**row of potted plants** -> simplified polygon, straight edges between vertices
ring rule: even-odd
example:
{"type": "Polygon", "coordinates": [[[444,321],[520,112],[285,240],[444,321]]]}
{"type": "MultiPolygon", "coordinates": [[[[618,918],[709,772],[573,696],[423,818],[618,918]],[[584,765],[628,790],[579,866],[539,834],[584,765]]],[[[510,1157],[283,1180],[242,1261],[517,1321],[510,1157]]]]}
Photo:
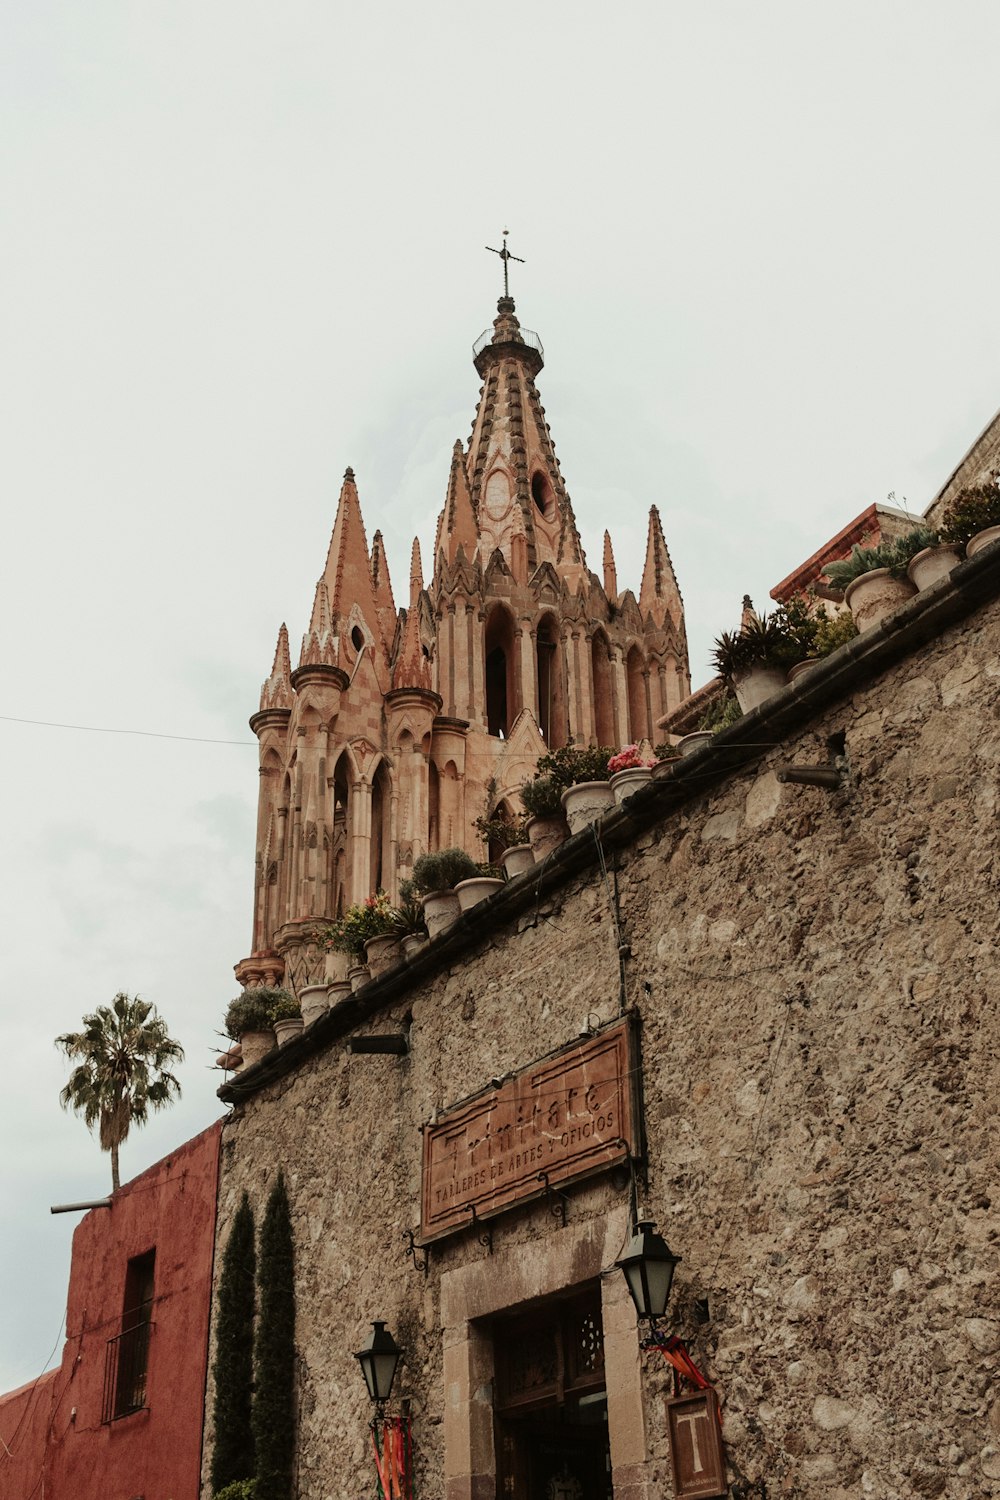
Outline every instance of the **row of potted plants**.
{"type": "Polygon", "coordinates": [[[799,597],[779,606],[770,615],[752,616],[734,633],[723,633],[715,642],[712,662],[745,713],[758,706],[798,674],[860,632],[874,627],[919,591],[932,587],[948,575],[960,561],[1000,538],[1000,479],[992,483],[963,489],[947,509],[938,531],[920,524],[901,537],[869,546],[855,545],[848,558],[828,564],[824,574],[831,588],[841,593],[846,610],[831,614],[825,606],[799,597]]]}

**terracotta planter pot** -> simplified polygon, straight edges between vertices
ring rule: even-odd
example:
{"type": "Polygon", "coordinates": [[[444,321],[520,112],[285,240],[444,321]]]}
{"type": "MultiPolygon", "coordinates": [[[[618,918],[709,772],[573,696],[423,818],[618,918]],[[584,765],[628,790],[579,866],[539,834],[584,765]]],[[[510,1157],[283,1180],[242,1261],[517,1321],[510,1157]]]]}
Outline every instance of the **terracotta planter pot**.
{"type": "Polygon", "coordinates": [[[331,1008],[352,993],[352,986],[349,979],[336,980],[329,985],[326,992],[328,1005],[331,1008]]]}
{"type": "Polygon", "coordinates": [[[391,934],[384,934],[366,941],[365,948],[367,964],[372,977],[377,977],[395,965],[401,957],[401,949],[399,940],[391,934]]]}
{"type": "Polygon", "coordinates": [[[428,938],[421,934],[412,933],[406,935],[401,942],[402,953],[406,959],[411,959],[427,944],[428,938]]]}
{"type": "Polygon", "coordinates": [[[985,529],[972,537],[966,545],[966,556],[971,558],[986,547],[1000,539],[1000,526],[994,526],[985,529]]]}
{"type": "Polygon", "coordinates": [[[515,845],[503,851],[499,857],[499,861],[504,870],[508,880],[514,879],[521,874],[534,867],[535,859],[534,852],[530,843],[515,845]]]}
{"type": "Polygon", "coordinates": [[[562,800],[570,830],[574,834],[593,824],[614,805],[614,795],[609,781],[589,781],[568,787],[562,794],[562,800]]]}
{"type": "Polygon", "coordinates": [[[462,911],[468,911],[474,906],[487,899],[505,886],[504,880],[495,877],[477,876],[456,884],[455,891],[462,911]]]}
{"type": "Polygon", "coordinates": [[[698,753],[703,747],[712,743],[714,736],[712,731],[700,730],[682,737],[677,746],[680,756],[685,757],[698,753]]]}
{"type": "Polygon", "coordinates": [[[328,984],[322,983],[303,987],[299,995],[299,999],[304,1025],[309,1025],[328,1009],[328,984]]]}
{"type": "Polygon", "coordinates": [[[439,890],[420,897],[423,906],[425,921],[429,935],[432,939],[452,925],[459,918],[461,911],[459,900],[454,890],[439,890]]]}
{"type": "Polygon", "coordinates": [[[304,1021],[303,1016],[280,1019],[274,1023],[274,1031],[279,1048],[285,1045],[304,1030],[304,1021]]]}
{"type": "Polygon", "coordinates": [[[642,786],[652,780],[653,768],[641,766],[626,769],[613,774],[610,779],[610,784],[616,805],[620,805],[630,797],[642,786]]]}
{"type": "Polygon", "coordinates": [[[910,561],[907,571],[908,577],[918,591],[929,588],[949,576],[951,572],[961,559],[960,548],[952,545],[937,545],[925,549],[915,555],[910,561]]]}
{"type": "Polygon", "coordinates": [[[787,683],[787,674],[784,668],[760,664],[733,678],[733,689],[741,710],[746,713],[758,707],[783,689],[787,683]]]}
{"type": "Polygon", "coordinates": [[[274,1049],[276,1044],[274,1030],[246,1031],[240,1038],[240,1043],[244,1067],[249,1067],[260,1061],[274,1049]]]}
{"type": "Polygon", "coordinates": [[[540,863],[569,837],[569,828],[564,816],[560,815],[538,816],[530,818],[527,826],[531,849],[536,863],[540,863]]]}
{"type": "Polygon", "coordinates": [[[365,964],[355,964],[350,967],[348,971],[348,979],[350,983],[351,991],[355,992],[368,982],[371,976],[368,966],[365,964]]]}
{"type": "Polygon", "coordinates": [[[811,657],[797,663],[789,669],[787,676],[787,680],[789,684],[795,682],[801,677],[806,675],[823,659],[819,657],[811,657]]]}
{"type": "Polygon", "coordinates": [[[894,577],[889,569],[875,569],[856,578],[846,589],[845,598],[860,633],[872,628],[903,606],[915,593],[914,585],[906,579],[894,577]]]}

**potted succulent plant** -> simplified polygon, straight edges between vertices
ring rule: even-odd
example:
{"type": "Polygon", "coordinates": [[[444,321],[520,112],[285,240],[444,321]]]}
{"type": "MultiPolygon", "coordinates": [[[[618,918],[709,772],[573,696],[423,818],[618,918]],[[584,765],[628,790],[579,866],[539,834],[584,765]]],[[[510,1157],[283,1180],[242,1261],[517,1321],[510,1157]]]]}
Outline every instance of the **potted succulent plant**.
{"type": "Polygon", "coordinates": [[[462,848],[453,847],[447,849],[425,853],[418,858],[414,865],[412,878],[414,891],[421,899],[428,933],[432,939],[458,919],[461,909],[455,887],[461,882],[477,875],[477,864],[462,848]]]}
{"type": "Polygon", "coordinates": [[[303,1031],[304,1021],[299,1003],[290,993],[286,993],[273,1003],[271,1009],[272,1024],[279,1048],[285,1045],[303,1031]]]}
{"type": "Polygon", "coordinates": [[[963,489],[955,498],[946,510],[941,530],[942,537],[945,542],[965,547],[966,555],[971,557],[984,547],[1000,538],[1000,475],[993,483],[963,489]]]}
{"type": "Polygon", "coordinates": [[[909,559],[895,541],[886,541],[868,549],[855,543],[848,558],[826,565],[825,575],[833,587],[843,590],[844,598],[860,632],[872,628],[905,604],[915,592],[915,587],[905,575],[909,559]]]}
{"type": "Polygon", "coordinates": [[[520,795],[528,815],[526,827],[534,861],[539,863],[568,838],[569,830],[561,800],[562,787],[551,775],[539,774],[521,786],[520,795]]]}
{"type": "Polygon", "coordinates": [[[948,576],[961,559],[961,549],[956,543],[944,542],[937,530],[920,525],[896,542],[900,566],[905,563],[908,579],[919,592],[929,588],[948,576]]]}
{"type": "Polygon", "coordinates": [[[804,655],[783,614],[776,610],[770,615],[750,616],[737,632],[725,632],[715,640],[712,656],[714,668],[734,693],[744,714],[759,706],[786,685],[788,669],[804,655]]]}
{"type": "Polygon", "coordinates": [[[608,769],[612,791],[616,803],[620,805],[637,790],[651,779],[656,761],[655,753],[652,757],[644,755],[638,744],[630,744],[625,746],[608,760],[608,769]]]}
{"type": "Polygon", "coordinates": [[[270,1052],[276,1044],[272,1021],[272,1007],[278,1000],[290,995],[287,990],[261,986],[246,988],[231,1001],[227,1009],[225,1020],[226,1035],[240,1044],[244,1066],[252,1066],[270,1052]]]}

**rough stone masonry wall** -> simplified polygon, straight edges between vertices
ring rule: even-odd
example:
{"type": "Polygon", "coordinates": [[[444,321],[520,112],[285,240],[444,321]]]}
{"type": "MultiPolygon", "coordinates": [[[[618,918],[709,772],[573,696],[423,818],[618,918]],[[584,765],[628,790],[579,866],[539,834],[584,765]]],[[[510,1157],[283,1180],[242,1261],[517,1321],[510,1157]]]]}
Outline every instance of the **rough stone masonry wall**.
{"type": "MultiPolygon", "coordinates": [[[[628,942],[627,997],[640,1010],[650,1171],[646,1203],[681,1260],[670,1317],[722,1394],[731,1478],[763,1481],[765,1495],[830,1499],[1000,1496],[1000,1420],[996,1102],[997,1000],[1000,621],[992,604],[915,652],[681,812],[650,826],[613,858],[628,942]],[[777,782],[776,765],[825,761],[827,736],[844,732],[852,783],[836,794],[777,782]],[[696,1320],[697,1298],[708,1298],[709,1321],[696,1320]]],[[[426,979],[368,1029],[384,1032],[412,1017],[408,1058],[348,1056],[341,1041],[240,1106],[225,1129],[218,1229],[223,1242],[244,1185],[260,1211],[277,1167],[288,1176],[297,1247],[301,1497],[346,1500],[372,1491],[362,1382],[353,1357],[372,1317],[384,1317],[409,1354],[399,1393],[412,1396],[420,1500],[444,1500],[443,1434],[458,1385],[443,1372],[441,1289],[471,1275],[503,1301],[494,1279],[519,1264],[528,1277],[590,1234],[608,1266],[619,1252],[624,1196],[610,1175],[571,1195],[568,1227],[560,1228],[543,1203],[496,1219],[492,1260],[472,1233],[442,1244],[425,1279],[404,1259],[401,1231],[419,1223],[420,1125],[441,1108],[617,1013],[617,964],[610,886],[596,869],[547,894],[451,969],[426,979]]],[[[644,1464],[618,1471],[629,1497],[670,1494],[662,1401],[669,1387],[652,1353],[642,1358],[644,1464]]]]}

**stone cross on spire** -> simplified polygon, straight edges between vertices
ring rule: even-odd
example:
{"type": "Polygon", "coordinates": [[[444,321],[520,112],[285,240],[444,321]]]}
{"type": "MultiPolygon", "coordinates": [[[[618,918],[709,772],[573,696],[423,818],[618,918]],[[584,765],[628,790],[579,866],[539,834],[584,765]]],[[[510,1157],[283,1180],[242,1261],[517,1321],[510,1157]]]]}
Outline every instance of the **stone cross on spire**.
{"type": "Polygon", "coordinates": [[[497,250],[492,247],[485,247],[489,252],[498,254],[503,262],[504,276],[504,298],[509,297],[509,287],[508,264],[512,259],[525,264],[524,259],[513,255],[507,247],[507,239],[509,231],[506,227],[503,231],[503,249],[497,250]]]}

